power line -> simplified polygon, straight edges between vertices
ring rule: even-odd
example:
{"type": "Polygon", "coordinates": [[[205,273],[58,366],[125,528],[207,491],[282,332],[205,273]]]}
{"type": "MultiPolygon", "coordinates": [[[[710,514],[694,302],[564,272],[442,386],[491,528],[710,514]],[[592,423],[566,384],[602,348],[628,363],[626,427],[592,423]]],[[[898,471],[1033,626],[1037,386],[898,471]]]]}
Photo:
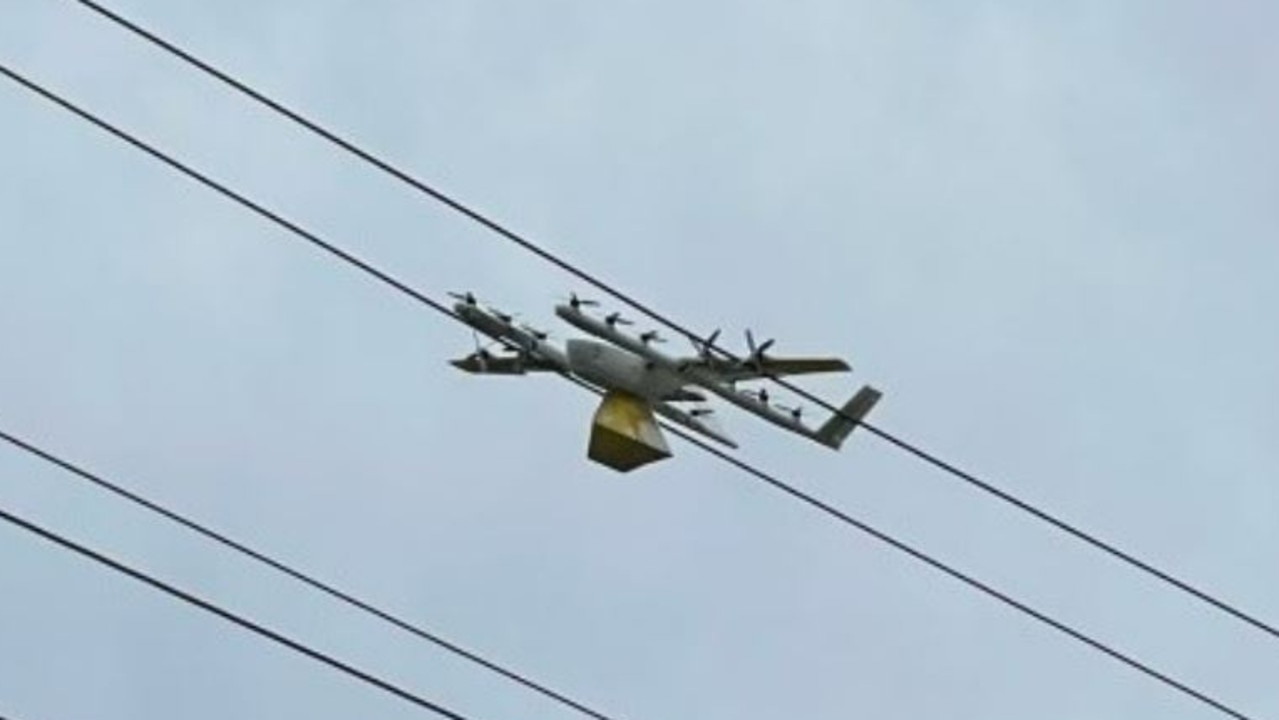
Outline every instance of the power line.
{"type": "Polygon", "coordinates": [[[467,716],[459,713],[289,637],[143,572],[0,508],[0,519],[65,549],[111,569],[188,604],[196,607],[284,647],[314,660],[423,709],[453,720],[472,720],[467,716]]]}
{"type": "MultiPolygon", "coordinates": [[[[528,239],[478,211],[295,111],[149,30],[92,0],[72,0],[169,53],[352,155],[470,219],[516,245],[620,301],[652,319],[731,360],[741,359],[730,351],[706,342],[706,338],[528,239]]],[[[1070,523],[923,449],[865,420],[851,417],[840,407],[779,376],[766,374],[767,378],[803,398],[856,423],[878,438],[982,492],[1021,511],[1094,548],[1279,640],[1279,628],[1192,584],[1160,569],[1111,543],[1070,523]]]]}
{"type": "Polygon", "coordinates": [[[0,429],[0,439],[75,476],[253,560],[366,613],[567,707],[597,720],[612,720],[616,719],[484,657],[478,653],[380,609],[348,592],[341,590],[266,554],[127,489],[119,484],[5,431],[0,429]]]}
{"type": "MultiPolygon", "coordinates": [[[[705,443],[681,430],[667,426],[669,430],[681,438],[744,471],[762,482],[905,554],[1094,649],[1191,698],[1239,720],[1252,720],[1248,716],[1146,664],[1103,643],[1061,621],[1055,619],[891,536],[803,492],[772,475],[705,443]]],[[[310,232],[244,197],[131,135],[0,64],[0,73],[45,98],[152,156],[174,169],[350,264],[382,282],[465,326],[465,322],[443,306],[310,232]]]]}
{"type": "Polygon", "coordinates": [[[1116,649],[1063,622],[1058,620],[1003,592],[862,521],[752,465],[678,428],[667,425],[667,429],[687,441],[793,498],[915,559],[1029,617],[1042,623],[1131,668],[1219,711],[1236,718],[1247,718],[1242,713],[1135,658],[1116,649]]]}

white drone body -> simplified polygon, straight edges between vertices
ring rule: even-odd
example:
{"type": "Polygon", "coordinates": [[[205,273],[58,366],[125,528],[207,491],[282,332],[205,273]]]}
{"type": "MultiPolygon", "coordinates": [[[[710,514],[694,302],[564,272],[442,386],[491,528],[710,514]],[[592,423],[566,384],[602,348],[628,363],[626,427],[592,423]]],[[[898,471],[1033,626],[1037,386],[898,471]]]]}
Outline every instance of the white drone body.
{"type": "Polygon", "coordinates": [[[765,355],[773,340],[757,346],[748,331],[751,355],[742,361],[714,357],[705,345],[697,345],[700,354],[690,357],[673,357],[654,349],[661,340],[654,331],[632,337],[618,328],[631,323],[614,314],[601,319],[588,314],[582,309],[596,303],[575,298],[556,307],[557,316],[595,339],[569,339],[562,348],[548,342],[546,334],[515,323],[512,316],[480,306],[471,294],[458,294],[454,311],[461,320],[503,346],[507,352],[497,356],[482,348],[451,363],[460,369],[477,374],[520,375],[531,372],[555,372],[600,390],[604,397],[595,417],[588,456],[621,472],[671,456],[655,416],[660,416],[701,436],[730,447],[738,447],[713,419],[713,411],[704,404],[709,393],[786,430],[837,450],[882,394],[866,385],[824,423],[815,429],[803,423],[801,410],[781,408],[769,403],[767,392],[737,390],[737,382],[787,375],[849,371],[848,363],[835,358],[776,358],[765,355]]]}

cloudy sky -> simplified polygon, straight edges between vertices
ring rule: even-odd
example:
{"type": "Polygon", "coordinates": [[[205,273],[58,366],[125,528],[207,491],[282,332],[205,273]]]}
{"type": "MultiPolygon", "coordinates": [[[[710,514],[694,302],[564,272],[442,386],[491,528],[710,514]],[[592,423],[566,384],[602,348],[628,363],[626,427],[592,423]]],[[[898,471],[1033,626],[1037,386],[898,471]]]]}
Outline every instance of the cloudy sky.
{"type": "MultiPolygon", "coordinates": [[[[834,402],[865,381],[885,390],[876,423],[1273,622],[1279,621],[1279,331],[1279,206],[1276,8],[1260,2],[894,3],[833,2],[223,2],[115,0],[112,6],[693,327],[778,337],[778,352],[843,354],[858,372],[809,384],[834,402]]],[[[0,89],[0,429],[20,435],[608,712],[626,718],[1211,718],[1219,715],[676,442],[676,459],[621,477],[583,458],[593,399],[559,380],[467,377],[444,362],[471,349],[470,335],[4,79],[0,89]]],[[[553,330],[552,303],[581,284],[203,77],[67,0],[9,0],[0,27],[0,60],[434,295],[466,288],[553,330]]],[[[16,720],[420,716],[416,709],[26,535],[0,526],[0,716],[16,720]]],[[[1279,718],[1279,641],[1225,618],[862,434],[838,455],[726,410],[742,457],[1258,718],[1279,718]]],[[[199,540],[15,450],[0,447],[0,504],[478,719],[562,719],[574,714],[199,540]]]]}

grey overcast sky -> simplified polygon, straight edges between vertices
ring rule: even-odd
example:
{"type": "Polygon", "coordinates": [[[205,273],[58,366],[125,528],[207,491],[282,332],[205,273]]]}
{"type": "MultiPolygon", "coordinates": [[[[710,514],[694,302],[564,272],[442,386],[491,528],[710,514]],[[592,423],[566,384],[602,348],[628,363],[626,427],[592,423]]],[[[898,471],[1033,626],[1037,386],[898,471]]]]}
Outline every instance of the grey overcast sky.
{"type": "MultiPolygon", "coordinates": [[[[778,350],[847,355],[858,372],[810,384],[834,402],[865,381],[885,389],[877,423],[1272,621],[1279,621],[1279,363],[1278,4],[1258,2],[582,2],[113,0],[113,6],[694,327],[779,337],[778,350]]],[[[560,381],[465,377],[444,363],[472,347],[469,335],[12,84],[0,80],[0,425],[627,720],[799,718],[1213,718],[1212,712],[679,444],[675,460],[620,477],[583,458],[592,399],[560,381]]],[[[256,107],[66,0],[6,0],[0,27],[0,60],[438,296],[464,287],[553,329],[552,302],[582,285],[256,107]]],[[[0,527],[0,715],[16,720],[419,717],[417,710],[7,527],[0,527]]],[[[1279,644],[1085,549],[864,435],[835,455],[738,413],[724,413],[745,458],[1259,718],[1279,718],[1279,644]]],[[[570,718],[573,714],[200,541],[9,448],[0,448],[0,504],[483,720],[570,718]]]]}

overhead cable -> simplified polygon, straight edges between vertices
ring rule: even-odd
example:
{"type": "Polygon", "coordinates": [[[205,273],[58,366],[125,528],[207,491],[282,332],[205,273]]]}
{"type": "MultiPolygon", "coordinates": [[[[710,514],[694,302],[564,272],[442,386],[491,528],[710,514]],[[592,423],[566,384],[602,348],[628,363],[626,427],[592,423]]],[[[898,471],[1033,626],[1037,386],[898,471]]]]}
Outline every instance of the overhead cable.
{"type": "MultiPolygon", "coordinates": [[[[93,0],[72,0],[169,53],[352,155],[473,221],[549,263],[695,342],[729,360],[740,361],[739,357],[646,304],[473,208],[266,95],[166,39],[93,0]]],[[[1107,541],[1011,493],[868,421],[850,416],[841,408],[782,377],[766,372],[765,377],[801,397],[864,428],[868,432],[978,490],[1021,511],[1078,540],[1278,640],[1279,627],[1151,564],[1107,541]]]]}
{"type": "MultiPolygon", "coordinates": [[[[749,473],[753,477],[822,512],[832,518],[946,574],[1020,612],[1108,656],[1177,691],[1225,714],[1243,720],[1251,720],[1246,715],[1126,654],[1120,652],[1080,631],[1037,610],[959,571],[921,551],[799,490],[772,475],[672,428],[668,428],[696,446],[749,473]]],[[[339,258],[373,278],[469,328],[464,321],[444,306],[311,232],[239,194],[12,70],[0,63],[0,73],[30,90],[148,154],[174,169],[287,230],[291,233],[339,258]]]]}
{"type": "Polygon", "coordinates": [[[472,720],[467,716],[405,689],[380,677],[269,628],[264,625],[232,612],[214,603],[158,579],[137,569],[0,508],[0,519],[58,546],[131,578],[152,588],[218,617],[257,635],[407,702],[419,708],[453,720],[472,720]]]}
{"type": "Polygon", "coordinates": [[[612,717],[568,696],[445,638],[397,616],[292,566],[143,496],[86,468],[1,429],[0,439],[97,487],[113,494],[289,577],[361,611],[400,629],[580,713],[598,720],[617,720],[612,717]]]}

